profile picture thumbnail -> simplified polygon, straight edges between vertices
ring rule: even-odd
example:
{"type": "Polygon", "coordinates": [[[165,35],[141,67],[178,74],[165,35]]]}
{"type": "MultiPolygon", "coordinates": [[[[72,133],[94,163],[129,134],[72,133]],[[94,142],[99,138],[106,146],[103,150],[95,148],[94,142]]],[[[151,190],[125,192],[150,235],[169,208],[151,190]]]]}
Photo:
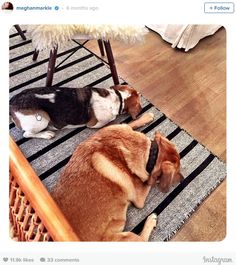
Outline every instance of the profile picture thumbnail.
{"type": "Polygon", "coordinates": [[[13,10],[14,8],[12,3],[10,2],[4,2],[2,5],[1,9],[4,10],[13,10]]]}

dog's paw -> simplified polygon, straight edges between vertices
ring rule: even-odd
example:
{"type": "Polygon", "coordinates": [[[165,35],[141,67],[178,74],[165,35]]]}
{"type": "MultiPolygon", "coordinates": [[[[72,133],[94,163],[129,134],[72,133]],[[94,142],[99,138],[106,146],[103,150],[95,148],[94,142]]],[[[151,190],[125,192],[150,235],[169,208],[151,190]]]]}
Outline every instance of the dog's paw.
{"type": "Polygon", "coordinates": [[[149,118],[153,120],[154,118],[154,114],[152,112],[148,112],[147,114],[149,117],[149,118]]]}
{"type": "Polygon", "coordinates": [[[52,131],[45,131],[40,133],[41,135],[40,139],[41,138],[46,139],[50,139],[54,137],[55,135],[56,134],[52,131]]]}
{"type": "Polygon", "coordinates": [[[152,213],[152,214],[148,216],[147,220],[148,224],[154,228],[157,226],[157,221],[158,217],[156,213],[152,213]]]}
{"type": "Polygon", "coordinates": [[[27,132],[29,131],[24,132],[23,136],[26,138],[35,138],[50,139],[54,137],[55,135],[56,134],[52,131],[47,130],[49,131],[44,131],[37,133],[27,132]]]}
{"type": "Polygon", "coordinates": [[[154,119],[154,114],[151,112],[147,112],[149,113],[144,113],[141,117],[141,118],[145,124],[147,124],[153,121],[154,119]]]}

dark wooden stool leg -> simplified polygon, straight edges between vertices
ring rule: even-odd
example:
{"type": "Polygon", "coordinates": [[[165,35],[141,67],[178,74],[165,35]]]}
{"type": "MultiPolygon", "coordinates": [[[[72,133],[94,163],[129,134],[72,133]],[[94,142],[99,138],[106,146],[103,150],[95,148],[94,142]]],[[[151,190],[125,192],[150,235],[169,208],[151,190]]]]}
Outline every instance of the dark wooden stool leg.
{"type": "Polygon", "coordinates": [[[37,60],[39,54],[39,50],[37,50],[35,49],[32,60],[35,61],[37,60]]]}
{"type": "Polygon", "coordinates": [[[103,42],[100,38],[99,40],[97,40],[99,47],[101,55],[101,56],[105,56],[103,44],[103,42]]]}
{"type": "Polygon", "coordinates": [[[23,40],[26,40],[26,38],[22,30],[18,24],[13,26],[15,27],[15,28],[23,40]]]}
{"type": "Polygon", "coordinates": [[[109,40],[108,41],[104,41],[104,44],[107,56],[109,66],[110,66],[112,77],[115,85],[118,85],[119,84],[119,80],[116,67],[113,55],[111,46],[109,40]]]}
{"type": "Polygon", "coordinates": [[[46,86],[52,86],[53,77],[55,70],[55,66],[57,54],[57,47],[53,49],[50,52],[50,56],[48,66],[46,81],[46,86]]]}

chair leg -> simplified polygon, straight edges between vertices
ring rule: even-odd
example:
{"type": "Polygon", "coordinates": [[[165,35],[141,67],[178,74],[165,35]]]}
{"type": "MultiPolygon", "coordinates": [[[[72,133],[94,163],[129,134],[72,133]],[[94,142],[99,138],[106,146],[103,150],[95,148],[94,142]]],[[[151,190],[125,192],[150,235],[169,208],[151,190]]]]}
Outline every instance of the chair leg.
{"type": "Polygon", "coordinates": [[[105,56],[103,44],[103,42],[100,38],[99,40],[97,40],[99,47],[99,51],[100,49],[101,56],[105,56]]]}
{"type": "Polygon", "coordinates": [[[109,40],[105,41],[104,40],[104,44],[107,56],[109,66],[110,66],[112,76],[114,84],[117,85],[119,84],[119,80],[116,67],[113,55],[111,46],[109,40]]]}
{"type": "Polygon", "coordinates": [[[55,48],[53,48],[50,52],[50,56],[48,66],[46,81],[46,86],[52,86],[53,77],[55,70],[55,66],[57,54],[57,49],[58,51],[57,47],[55,48]]]}
{"type": "Polygon", "coordinates": [[[18,24],[14,25],[15,28],[23,40],[26,40],[26,37],[22,30],[18,24]]]}
{"type": "Polygon", "coordinates": [[[39,54],[39,50],[37,50],[35,49],[32,60],[35,61],[37,60],[39,54]]]}

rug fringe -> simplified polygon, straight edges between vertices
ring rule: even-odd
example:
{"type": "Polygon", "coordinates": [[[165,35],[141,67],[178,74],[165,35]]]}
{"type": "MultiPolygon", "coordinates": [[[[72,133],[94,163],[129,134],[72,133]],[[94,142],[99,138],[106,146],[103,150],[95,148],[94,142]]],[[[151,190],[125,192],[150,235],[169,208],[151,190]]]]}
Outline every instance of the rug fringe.
{"type": "Polygon", "coordinates": [[[182,220],[175,230],[165,238],[164,239],[163,241],[165,242],[170,241],[183,226],[189,219],[192,215],[197,210],[204,200],[206,200],[213,191],[224,181],[226,177],[223,177],[217,181],[214,186],[211,187],[208,191],[195,206],[189,213],[185,216],[186,218],[182,220]]]}

